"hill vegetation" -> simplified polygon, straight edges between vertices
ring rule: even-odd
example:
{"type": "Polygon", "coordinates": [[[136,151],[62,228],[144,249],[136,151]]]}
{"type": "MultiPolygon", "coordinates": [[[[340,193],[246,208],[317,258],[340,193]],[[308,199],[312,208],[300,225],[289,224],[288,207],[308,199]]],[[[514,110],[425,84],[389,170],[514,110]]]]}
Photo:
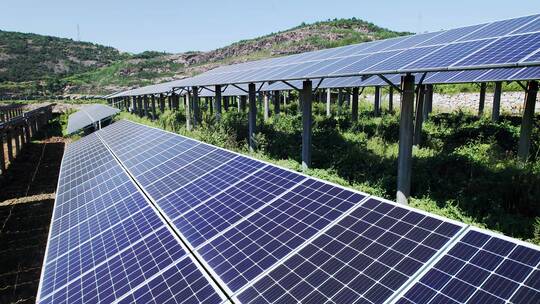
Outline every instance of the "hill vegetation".
{"type": "Polygon", "coordinates": [[[209,52],[188,52],[176,54],[170,54],[152,51],[135,54],[122,53],[116,49],[85,42],[79,42],[67,39],[39,35],[0,31],[0,60],[3,64],[0,70],[0,95],[23,94],[43,95],[80,94],[106,94],[114,91],[191,76],[222,65],[291,54],[410,34],[405,32],[395,32],[355,18],[350,19],[337,19],[301,25],[287,30],[248,40],[243,40],[209,52]]]}

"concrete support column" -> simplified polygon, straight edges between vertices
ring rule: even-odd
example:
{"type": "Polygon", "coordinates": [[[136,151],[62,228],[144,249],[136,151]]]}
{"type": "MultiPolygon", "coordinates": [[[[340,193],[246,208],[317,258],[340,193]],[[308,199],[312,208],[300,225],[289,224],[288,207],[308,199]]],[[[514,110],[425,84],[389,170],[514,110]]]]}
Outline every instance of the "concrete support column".
{"type": "Polygon", "coordinates": [[[495,82],[494,94],[493,101],[492,120],[493,122],[497,122],[499,120],[500,114],[500,107],[502,88],[502,82],[495,82]]]}
{"type": "Polygon", "coordinates": [[[327,117],[331,117],[331,90],[332,89],[328,88],[326,94],[326,115],[327,117]]]}
{"type": "Polygon", "coordinates": [[[432,84],[429,84],[425,85],[424,101],[423,112],[423,120],[427,120],[429,116],[429,115],[432,111],[433,93],[433,86],[432,84]]]}
{"type": "Polygon", "coordinates": [[[193,128],[196,128],[197,126],[201,121],[200,111],[199,106],[198,87],[192,87],[192,102],[191,102],[193,110],[193,128]]]}
{"type": "Polygon", "coordinates": [[[415,77],[409,74],[410,75],[402,76],[401,83],[402,92],[400,120],[398,162],[397,187],[396,202],[403,204],[408,204],[408,200],[410,195],[412,162],[413,126],[413,114],[415,91],[414,93],[415,77]]]}
{"type": "Polygon", "coordinates": [[[13,146],[13,129],[9,130],[8,130],[6,134],[7,147],[8,153],[8,159],[10,163],[12,163],[14,159],[13,146]]]}
{"type": "MultiPolygon", "coordinates": [[[[256,87],[254,83],[250,83],[248,86],[249,102],[248,125],[249,132],[248,133],[248,139],[250,152],[254,152],[256,149],[256,142],[255,138],[256,130],[256,116],[257,112],[256,103],[256,87]]],[[[245,108],[245,96],[242,96],[244,100],[244,110],[245,108]]]]}
{"type": "Polygon", "coordinates": [[[424,107],[425,91],[425,85],[421,85],[418,87],[417,98],[417,102],[415,119],[414,138],[414,145],[419,145],[421,144],[422,128],[424,117],[423,117],[425,106],[424,107]]]}
{"type": "Polygon", "coordinates": [[[352,96],[351,115],[353,123],[354,122],[358,121],[358,105],[359,93],[359,89],[358,87],[354,87],[353,89],[352,96]]]}
{"type": "Polygon", "coordinates": [[[220,85],[216,85],[214,89],[215,89],[214,104],[215,109],[215,113],[216,121],[220,122],[219,121],[221,120],[222,110],[221,104],[222,100],[222,94],[221,90],[222,90],[220,85]]]}
{"type": "Polygon", "coordinates": [[[264,94],[263,99],[263,113],[264,119],[266,122],[269,118],[269,111],[270,113],[269,105],[268,94],[264,94]]]}
{"type": "Polygon", "coordinates": [[[480,86],[479,104],[478,111],[478,115],[479,117],[483,116],[485,104],[486,87],[486,83],[481,83],[480,86]]]}
{"type": "Polygon", "coordinates": [[[519,158],[523,161],[527,161],[529,154],[530,145],[533,122],[534,118],[535,106],[538,90],[538,81],[529,81],[527,84],[527,89],[525,97],[525,102],[520,134],[519,144],[518,149],[518,154],[519,158]]]}
{"type": "Polygon", "coordinates": [[[389,112],[393,113],[393,97],[394,93],[393,91],[394,89],[391,85],[389,88],[388,102],[388,106],[389,112]]]}
{"type": "Polygon", "coordinates": [[[29,143],[31,140],[30,124],[28,122],[24,125],[25,135],[25,143],[29,143]]]}
{"type": "Polygon", "coordinates": [[[376,116],[380,116],[380,88],[379,86],[375,86],[374,99],[374,115],[376,116]]]}
{"type": "Polygon", "coordinates": [[[303,84],[302,90],[300,94],[300,98],[302,101],[302,123],[303,127],[302,140],[302,168],[304,171],[311,167],[311,155],[312,145],[311,141],[312,133],[312,101],[313,97],[312,92],[312,82],[309,80],[305,80],[303,84]]]}
{"type": "Polygon", "coordinates": [[[281,98],[280,91],[276,90],[274,91],[273,92],[273,97],[274,113],[277,117],[279,115],[281,110],[280,109],[280,100],[281,98]]]}
{"type": "Polygon", "coordinates": [[[19,127],[17,127],[14,129],[15,147],[15,154],[17,157],[20,153],[21,149],[21,145],[20,141],[21,137],[21,131],[19,127]]]}

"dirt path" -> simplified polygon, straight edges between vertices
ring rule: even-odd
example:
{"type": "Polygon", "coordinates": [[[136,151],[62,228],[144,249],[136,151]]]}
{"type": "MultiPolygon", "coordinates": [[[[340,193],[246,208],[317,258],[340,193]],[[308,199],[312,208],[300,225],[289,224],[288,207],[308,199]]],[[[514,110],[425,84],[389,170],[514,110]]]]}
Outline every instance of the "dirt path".
{"type": "Polygon", "coordinates": [[[0,181],[0,303],[34,303],[36,296],[47,239],[54,201],[54,197],[60,166],[65,144],[64,139],[60,137],[51,137],[42,140],[36,141],[24,147],[21,154],[9,168],[4,179],[0,181]]]}

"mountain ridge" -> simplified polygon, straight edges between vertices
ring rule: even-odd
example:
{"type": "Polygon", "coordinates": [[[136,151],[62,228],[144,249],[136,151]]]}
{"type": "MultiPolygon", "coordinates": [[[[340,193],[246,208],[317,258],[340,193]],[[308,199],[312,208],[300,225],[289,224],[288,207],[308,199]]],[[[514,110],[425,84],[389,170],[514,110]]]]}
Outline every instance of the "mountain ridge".
{"type": "MultiPolygon", "coordinates": [[[[105,94],[120,90],[192,76],[222,65],[286,55],[405,35],[411,33],[393,31],[356,18],[334,19],[307,24],[303,23],[298,26],[285,30],[250,39],[245,39],[211,51],[193,51],[174,54],[154,51],[147,51],[137,54],[124,53],[114,48],[87,42],[78,42],[70,39],[41,36],[45,46],[53,45],[52,51],[40,54],[41,62],[31,61],[38,68],[39,74],[28,77],[2,78],[2,70],[0,66],[0,95],[13,95],[32,92],[39,95],[105,94]],[[77,61],[83,66],[76,66],[77,61]],[[51,53],[53,59],[47,57],[51,53]],[[51,73],[42,72],[47,70],[51,73]]],[[[3,33],[16,33],[0,31],[0,63],[10,61],[10,53],[6,53],[6,43],[1,40],[3,33]]],[[[28,55],[36,53],[33,44],[26,42],[28,55]]],[[[16,68],[6,72],[21,73],[16,64],[11,64],[16,68]]],[[[19,54],[26,43],[18,41],[19,54]]],[[[35,34],[20,34],[39,36],[35,34]]],[[[25,64],[23,70],[28,70],[25,64]]]]}

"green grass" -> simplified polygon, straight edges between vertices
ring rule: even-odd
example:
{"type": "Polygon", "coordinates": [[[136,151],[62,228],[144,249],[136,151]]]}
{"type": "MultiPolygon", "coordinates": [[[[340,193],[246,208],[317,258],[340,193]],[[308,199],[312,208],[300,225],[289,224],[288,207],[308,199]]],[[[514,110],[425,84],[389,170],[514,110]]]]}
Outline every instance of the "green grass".
{"type": "MultiPolygon", "coordinates": [[[[414,148],[412,192],[411,206],[476,226],[501,232],[514,237],[540,244],[540,127],[540,116],[536,117],[531,150],[533,157],[526,165],[516,159],[520,117],[504,116],[498,124],[485,118],[479,119],[466,112],[434,114],[425,124],[423,130],[423,145],[414,148]]],[[[324,116],[324,105],[314,104],[313,147],[313,167],[307,174],[371,194],[393,200],[396,190],[399,120],[399,114],[385,112],[382,117],[372,117],[370,106],[363,103],[358,122],[350,122],[348,109],[343,109],[343,115],[329,119],[324,116]]],[[[165,111],[156,122],[123,112],[118,118],[128,119],[165,129],[248,155],[247,138],[247,114],[238,112],[233,108],[225,114],[219,124],[210,115],[204,114],[201,126],[193,131],[186,131],[183,111],[176,112],[165,111]]],[[[297,104],[292,104],[283,111],[289,113],[264,123],[260,112],[257,121],[258,129],[257,140],[259,148],[252,156],[295,170],[300,170],[301,158],[301,118],[297,113],[297,104]]]]}

